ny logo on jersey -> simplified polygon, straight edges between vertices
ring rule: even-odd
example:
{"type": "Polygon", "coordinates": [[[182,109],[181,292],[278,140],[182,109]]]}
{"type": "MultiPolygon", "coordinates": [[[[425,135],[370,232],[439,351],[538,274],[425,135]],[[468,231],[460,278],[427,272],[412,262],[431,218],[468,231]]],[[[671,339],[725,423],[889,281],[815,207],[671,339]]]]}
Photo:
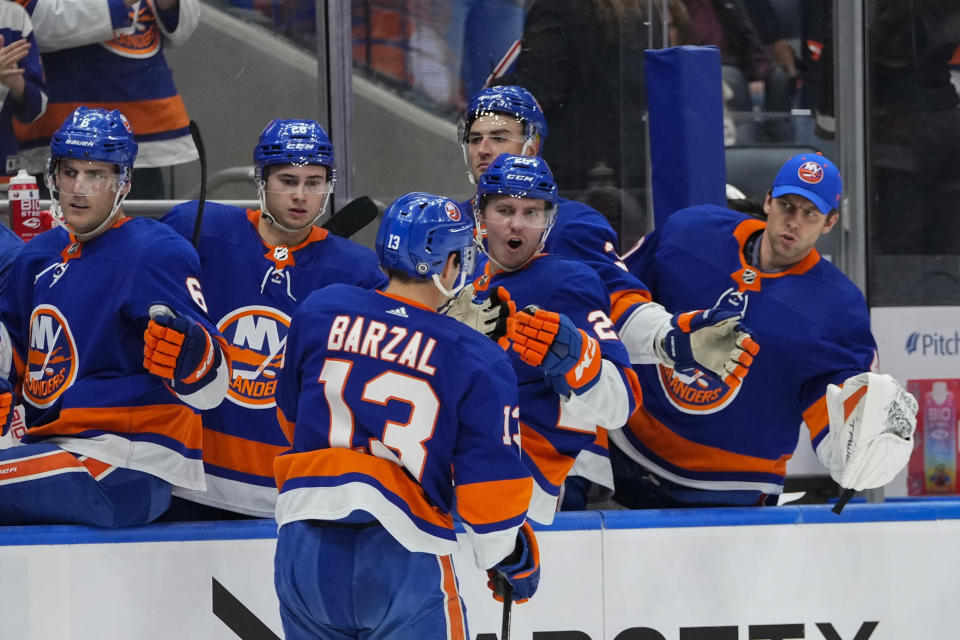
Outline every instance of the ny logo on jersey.
{"type": "Polygon", "coordinates": [[[30,324],[29,345],[23,389],[24,398],[31,404],[40,408],[50,407],[75,381],[78,369],[78,358],[75,340],[65,317],[54,305],[39,305],[32,314],[30,324]]]}
{"type": "Polygon", "coordinates": [[[224,317],[217,325],[221,333],[228,341],[233,378],[227,392],[227,399],[243,407],[262,409],[273,407],[277,373],[282,363],[283,351],[290,322],[290,317],[278,310],[268,307],[250,306],[238,309],[224,317]]]}

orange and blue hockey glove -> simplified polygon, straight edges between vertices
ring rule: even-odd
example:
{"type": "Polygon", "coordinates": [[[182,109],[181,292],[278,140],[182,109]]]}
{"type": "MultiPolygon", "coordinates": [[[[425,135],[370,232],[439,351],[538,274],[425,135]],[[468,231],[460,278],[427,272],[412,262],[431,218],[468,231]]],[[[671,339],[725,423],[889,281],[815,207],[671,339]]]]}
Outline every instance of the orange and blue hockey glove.
{"type": "Polygon", "coordinates": [[[209,375],[215,372],[220,363],[220,350],[215,344],[208,332],[200,325],[187,317],[175,315],[168,307],[158,312],[153,311],[160,305],[153,305],[151,309],[151,319],[144,334],[144,358],[143,365],[150,373],[173,382],[174,386],[188,389],[203,381],[209,375]]]}
{"type": "Polygon", "coordinates": [[[601,368],[602,354],[597,340],[580,329],[566,315],[547,311],[531,305],[508,320],[508,336],[513,343],[513,348],[524,362],[542,369],[548,382],[558,394],[568,396],[572,393],[581,394],[598,382],[601,368]]]}
{"type": "Polygon", "coordinates": [[[493,598],[502,603],[504,595],[502,579],[508,581],[513,587],[512,601],[519,604],[526,601],[534,595],[538,587],[540,576],[539,548],[535,535],[529,522],[524,522],[518,531],[515,550],[509,555],[488,571],[488,581],[487,585],[493,592],[493,598]]]}
{"type": "Polygon", "coordinates": [[[732,388],[740,385],[747,374],[759,347],[750,330],[740,322],[740,313],[715,307],[708,310],[675,314],[671,319],[672,329],[666,333],[662,343],[663,354],[677,372],[686,375],[693,375],[699,370],[704,374],[724,383],[732,388]]]}
{"type": "Polygon", "coordinates": [[[14,400],[11,386],[8,380],[4,378],[0,378],[0,436],[5,435],[10,427],[13,415],[14,400]]]}

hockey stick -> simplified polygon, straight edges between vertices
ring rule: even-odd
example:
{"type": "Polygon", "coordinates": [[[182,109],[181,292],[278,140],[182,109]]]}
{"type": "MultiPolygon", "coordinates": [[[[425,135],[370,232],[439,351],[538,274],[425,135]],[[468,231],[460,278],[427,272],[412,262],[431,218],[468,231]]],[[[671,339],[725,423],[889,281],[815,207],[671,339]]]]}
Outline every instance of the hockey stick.
{"type": "Polygon", "coordinates": [[[830,510],[838,516],[849,501],[854,495],[856,493],[854,489],[848,489],[844,489],[834,507],[830,510]]]}
{"type": "Polygon", "coordinates": [[[361,196],[352,200],[333,214],[322,226],[331,233],[344,238],[348,238],[364,228],[379,215],[380,209],[372,199],[367,196],[361,196]]]}
{"type": "Polygon", "coordinates": [[[195,120],[190,120],[189,125],[189,130],[194,143],[197,150],[200,163],[201,176],[200,181],[200,190],[192,239],[192,243],[195,248],[198,248],[203,212],[206,198],[207,180],[207,161],[205,149],[198,125],[195,120]]]}
{"type": "Polygon", "coordinates": [[[501,574],[498,574],[498,579],[500,583],[503,594],[503,602],[502,619],[500,640],[509,640],[510,636],[513,593],[513,586],[507,578],[501,574]]]}

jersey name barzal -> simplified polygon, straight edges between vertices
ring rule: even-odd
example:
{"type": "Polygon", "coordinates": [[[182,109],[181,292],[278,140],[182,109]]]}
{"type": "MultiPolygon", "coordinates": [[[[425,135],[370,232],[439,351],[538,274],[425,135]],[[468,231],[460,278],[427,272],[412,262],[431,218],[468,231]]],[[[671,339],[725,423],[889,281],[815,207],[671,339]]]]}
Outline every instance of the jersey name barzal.
{"type": "Polygon", "coordinates": [[[522,524],[532,488],[529,475],[521,461],[516,416],[517,382],[507,357],[494,342],[465,325],[401,298],[346,285],[333,285],[312,295],[295,311],[287,341],[284,367],[280,371],[276,399],[279,419],[292,437],[293,449],[277,458],[275,466],[278,487],[277,524],[306,519],[337,520],[364,515],[377,519],[408,550],[447,555],[457,547],[451,514],[455,507],[474,540],[479,566],[489,567],[512,550],[518,525],[522,524]]]}

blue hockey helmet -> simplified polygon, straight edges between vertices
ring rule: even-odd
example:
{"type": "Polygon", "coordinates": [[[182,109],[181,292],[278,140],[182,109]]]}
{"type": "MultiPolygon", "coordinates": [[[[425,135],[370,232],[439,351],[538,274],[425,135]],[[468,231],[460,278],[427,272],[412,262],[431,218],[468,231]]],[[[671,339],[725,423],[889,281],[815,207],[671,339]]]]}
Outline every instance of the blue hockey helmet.
{"type": "Polygon", "coordinates": [[[504,153],[499,155],[487,168],[484,174],[480,176],[477,187],[476,207],[480,208],[485,197],[491,195],[504,195],[520,198],[542,199],[546,202],[548,210],[554,209],[558,201],[558,189],[550,169],[545,160],[536,156],[518,156],[504,153]]]}
{"type": "Polygon", "coordinates": [[[460,119],[458,127],[458,139],[462,144],[466,144],[466,137],[474,120],[484,115],[495,114],[504,114],[512,116],[524,124],[524,136],[529,144],[539,139],[539,147],[538,154],[542,152],[548,129],[544,113],[534,96],[525,88],[513,85],[504,85],[485,88],[472,98],[467,108],[460,119]]]}
{"type": "Polygon", "coordinates": [[[310,164],[328,167],[328,183],[335,181],[334,156],[333,146],[326,132],[316,121],[296,119],[273,119],[262,131],[253,152],[256,180],[259,182],[266,179],[263,175],[263,167],[284,164],[306,165],[310,164]]]}
{"type": "Polygon", "coordinates": [[[462,288],[474,268],[475,250],[473,239],[473,222],[469,214],[461,210],[457,203],[451,199],[423,192],[413,192],[400,197],[385,210],[376,240],[376,251],[382,267],[399,271],[415,278],[423,279],[432,278],[446,295],[452,296],[462,288]],[[452,292],[446,290],[440,285],[438,277],[445,267],[448,257],[451,252],[459,252],[461,272],[459,282],[452,292]]]}
{"type": "Polygon", "coordinates": [[[537,156],[518,156],[504,153],[499,155],[479,178],[476,196],[474,200],[476,233],[475,237],[480,249],[493,261],[504,270],[510,271],[522,268],[511,269],[501,264],[492,257],[485,243],[487,232],[483,211],[490,196],[503,196],[519,198],[542,199],[545,203],[545,216],[532,226],[542,226],[543,230],[537,251],[533,255],[542,251],[547,237],[555,221],[558,201],[558,190],[551,171],[545,160],[537,156]]]}
{"type": "Polygon", "coordinates": [[[107,162],[117,165],[123,173],[131,171],[138,151],[131,125],[125,116],[117,109],[108,111],[104,109],[79,106],[53,135],[50,142],[51,158],[74,158],[83,160],[107,162]]]}

